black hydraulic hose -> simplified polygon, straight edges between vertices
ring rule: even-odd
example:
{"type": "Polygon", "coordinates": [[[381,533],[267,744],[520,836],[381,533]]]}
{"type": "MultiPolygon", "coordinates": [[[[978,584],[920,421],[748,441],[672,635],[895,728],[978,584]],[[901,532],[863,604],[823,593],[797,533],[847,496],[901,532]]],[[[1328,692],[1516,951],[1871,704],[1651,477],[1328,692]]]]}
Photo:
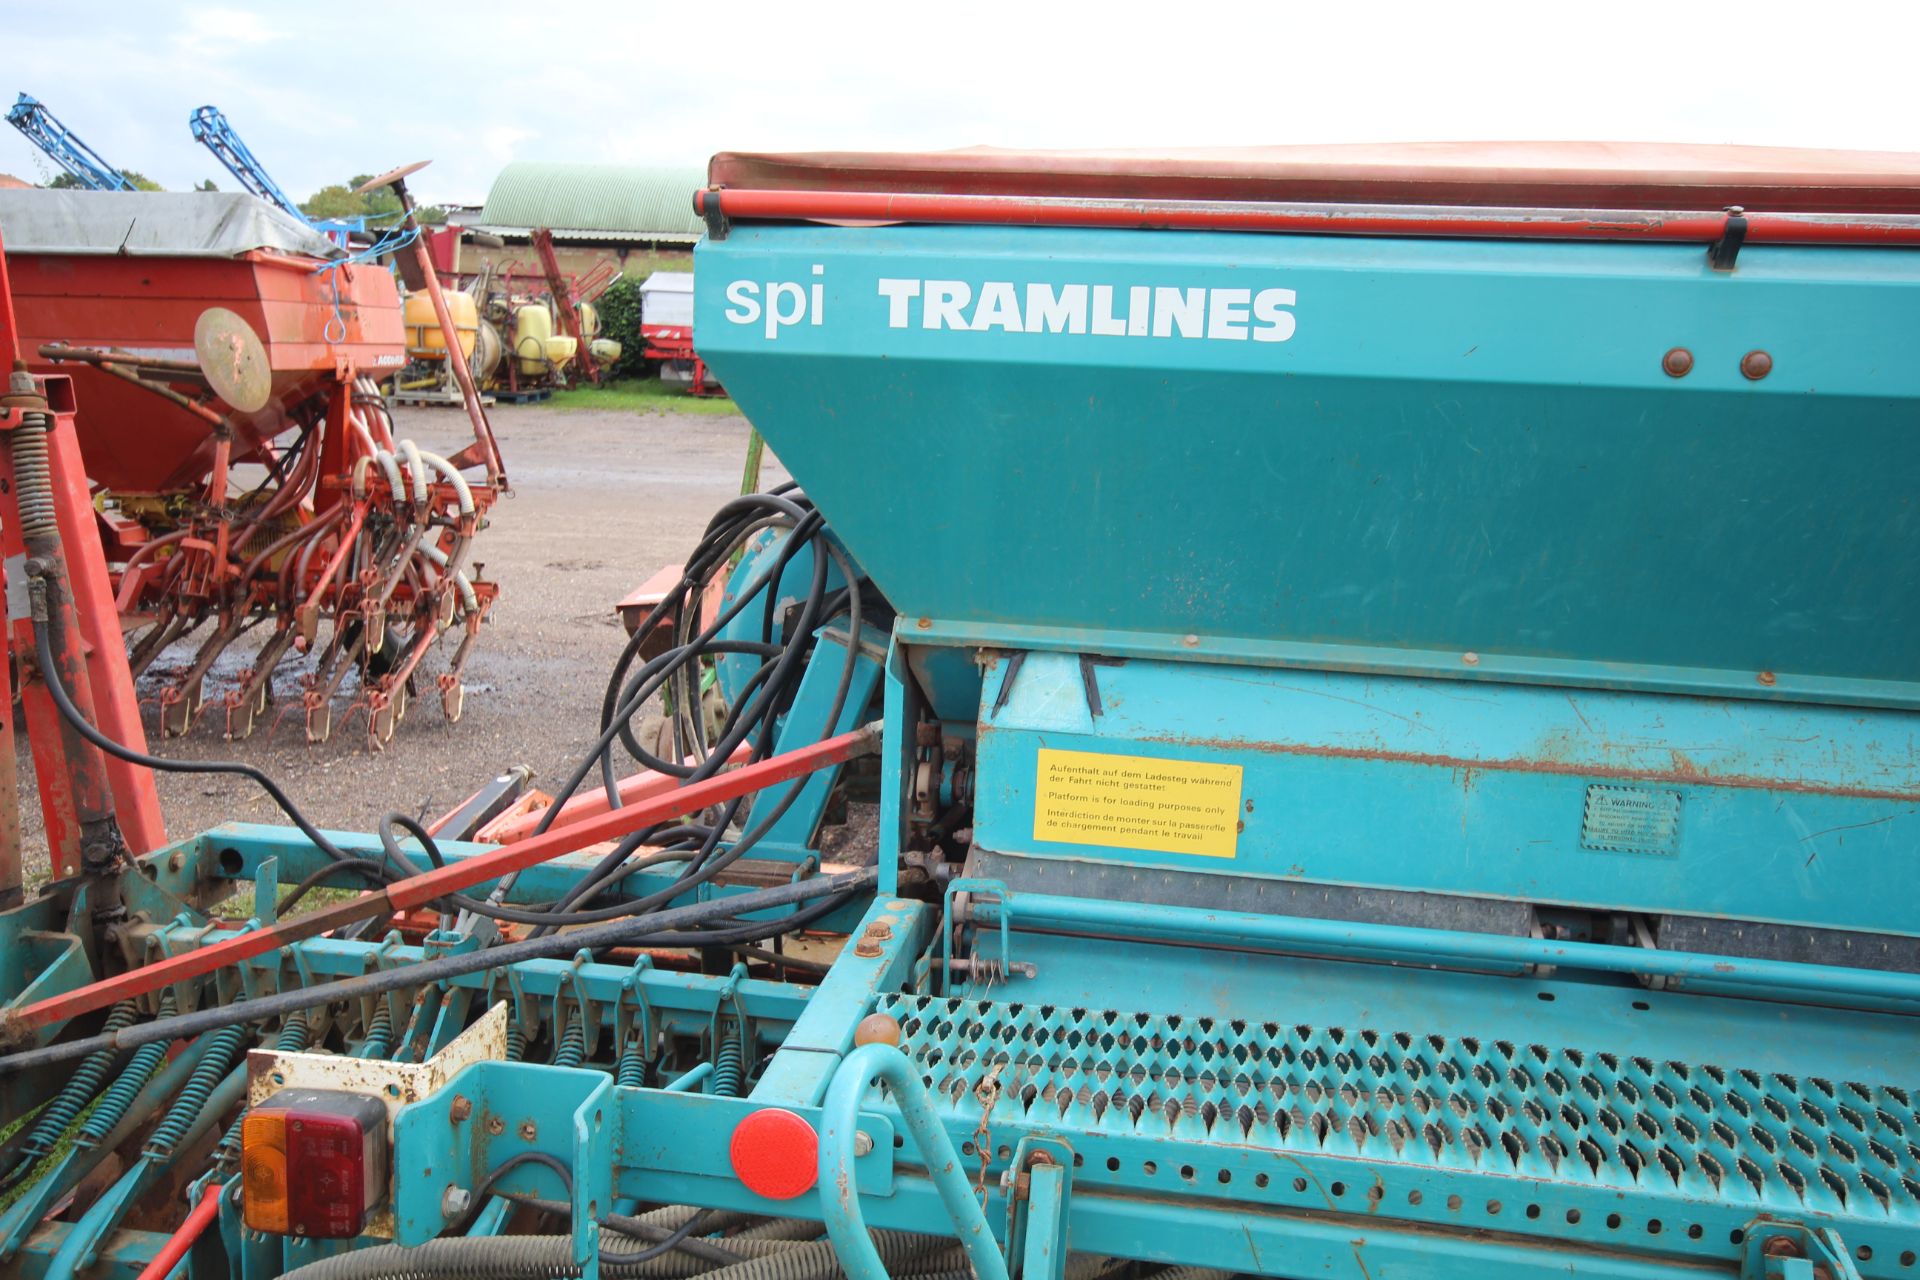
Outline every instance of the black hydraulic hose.
{"type": "MultiPolygon", "coordinates": [[[[844,703],[857,663],[862,622],[863,603],[859,591],[845,592],[849,616],[848,652],[831,710],[821,736],[830,733],[844,703]]],[[[823,597],[816,611],[811,600],[796,626],[795,634],[785,648],[796,656],[816,625],[815,619],[832,618],[838,607],[823,597]]],[[[824,587],[824,566],[830,558],[848,583],[854,582],[853,567],[830,539],[822,539],[820,544],[827,552],[826,556],[816,556],[816,585],[824,587]]],[[[767,680],[768,687],[754,700],[757,707],[764,701],[770,713],[784,710],[780,695],[791,695],[783,686],[783,670],[778,668],[767,680]]],[[[659,759],[629,739],[626,744],[636,760],[647,768],[669,773],[683,766],[659,759]]],[[[713,748],[713,758],[723,761],[732,749],[725,738],[713,748]]],[[[770,605],[774,597],[769,591],[768,600],[770,605]]],[[[786,666],[784,654],[780,666],[786,666]]]]}
{"type": "MultiPolygon", "coordinates": [[[[618,1233],[652,1241],[651,1247],[631,1253],[602,1249],[602,1262],[632,1266],[677,1251],[724,1266],[743,1261],[742,1255],[699,1241],[680,1247],[711,1215],[698,1211],[672,1231],[625,1215],[609,1213],[597,1219],[600,1225],[618,1233]]],[[[518,1153],[490,1171],[471,1194],[475,1209],[449,1234],[464,1234],[478,1215],[480,1205],[491,1195],[553,1213],[571,1217],[572,1204],[514,1193],[496,1193],[493,1188],[502,1177],[521,1164],[538,1161],[558,1175],[571,1199],[573,1188],[572,1174],[565,1164],[550,1154],[534,1151],[518,1153]]]]}
{"type": "Polygon", "coordinates": [[[43,682],[62,717],[85,739],[110,756],[151,770],[199,775],[218,774],[243,776],[256,783],[319,850],[338,862],[354,860],[328,840],[318,827],[311,823],[268,774],[244,762],[167,760],[131,749],[102,733],[84,717],[72,700],[58,674],[49,631],[48,578],[35,576],[29,583],[36,654],[43,682]]]}
{"type": "Polygon", "coordinates": [[[832,964],[789,955],[752,945],[738,944],[728,948],[744,960],[756,961],[794,972],[818,975],[824,975],[830,971],[832,964]]]}
{"type": "Polygon", "coordinates": [[[300,881],[278,905],[278,910],[283,913],[292,911],[299,901],[329,877],[344,872],[358,873],[366,877],[376,888],[391,881],[383,873],[383,863],[375,859],[351,857],[344,860],[321,867],[300,881]]]}
{"type": "MultiPolygon", "coordinates": [[[[602,728],[620,725],[622,741],[631,753],[639,749],[626,726],[638,704],[622,696],[627,669],[652,627],[670,611],[684,610],[688,590],[694,590],[696,606],[703,586],[696,585],[719,561],[700,567],[698,549],[674,591],[652,610],[638,627],[615,665],[602,706],[602,728]]],[[[791,560],[812,541],[823,525],[818,513],[786,503],[782,514],[795,513],[787,538],[768,567],[701,633],[679,649],[703,650],[750,603],[765,591],[768,601],[774,599],[779,582],[791,560]]],[[[684,776],[704,776],[697,771],[724,764],[728,753],[711,746],[703,763],[691,769],[677,761],[666,771],[684,776]]],[[[818,563],[806,608],[809,616],[816,616],[824,591],[824,565],[818,563]]],[[[723,556],[739,538],[751,532],[753,521],[737,532],[731,530],[718,551],[723,556]]],[[[684,626],[684,613],[676,613],[677,629],[684,626]]],[[[697,685],[688,692],[697,702],[697,685]]],[[[811,629],[806,627],[796,630],[796,637],[811,629]]],[[[763,632],[763,640],[770,640],[770,634],[763,632]]],[[[651,695],[651,688],[640,699],[651,695]]]]}
{"type": "MultiPolygon", "coordinates": [[[[743,914],[869,889],[878,882],[877,869],[871,867],[832,876],[824,876],[662,911],[643,920],[620,920],[423,962],[136,1024],[113,1035],[98,1035],[0,1056],[0,1075],[76,1059],[101,1049],[123,1049],[163,1042],[238,1023],[259,1021],[339,1001],[424,985],[524,961],[570,955],[582,949],[596,950],[633,944],[680,929],[743,914]]],[[[800,913],[765,922],[763,927],[785,932],[800,913]]]]}
{"type": "MultiPolygon", "coordinates": [[[[788,644],[772,645],[770,625],[763,625],[763,643],[757,647],[741,641],[714,642],[719,632],[755,598],[764,592],[770,608],[785,567],[825,526],[817,510],[773,496],[753,494],[729,503],[716,515],[675,589],[650,612],[624,648],[610,680],[602,715],[602,735],[562,789],[535,830],[546,830],[598,761],[611,806],[619,807],[611,741],[617,735],[639,759],[660,771],[689,781],[716,773],[747,737],[759,729],[761,739],[751,756],[758,760],[771,750],[771,719],[787,706],[796,689],[804,640],[823,613],[826,557],[817,555],[808,599],[788,644]],[[656,759],[633,742],[631,720],[642,704],[683,670],[697,670],[700,655],[732,651],[774,655],[747,681],[721,729],[720,739],[696,766],[656,759]],[[670,611],[675,616],[677,637],[685,637],[683,607],[691,590],[697,600],[705,578],[744,536],[772,520],[788,523],[789,535],[766,570],[699,636],[650,661],[628,681],[626,671],[655,624],[670,611]]],[[[760,826],[717,863],[710,861],[722,832],[737,816],[742,802],[736,799],[677,882],[675,891],[581,914],[567,910],[597,892],[633,849],[657,836],[651,829],[630,836],[553,906],[552,925],[542,922],[540,933],[556,925],[642,913],[707,880],[746,851],[770,824],[760,826]]],[[[837,721],[856,665],[851,650],[825,731],[837,721]]],[[[851,567],[837,547],[827,541],[823,544],[849,583],[854,581],[851,567]]],[[[508,877],[488,898],[489,905],[499,907],[514,878],[508,877]]],[[[795,785],[776,807],[776,815],[788,809],[804,787],[795,785]]],[[[858,634],[860,601],[853,591],[852,627],[858,634]]]]}
{"type": "Polygon", "coordinates": [[[792,932],[828,915],[854,901],[858,894],[847,892],[837,894],[803,909],[768,920],[743,922],[731,928],[672,932],[649,937],[649,944],[664,947],[722,947],[763,940],[792,932]]]}
{"type": "MultiPolygon", "coordinates": [[[[735,749],[778,704],[787,673],[793,672],[804,648],[797,638],[812,631],[825,595],[827,560],[816,556],[812,588],[796,629],[796,642],[786,646],[765,686],[756,694],[731,735],[712,745],[708,756],[700,765],[690,768],[678,762],[659,761],[662,772],[691,780],[706,777],[725,765],[735,749]]],[[[556,807],[572,795],[593,765],[611,751],[611,744],[646,700],[673,675],[671,668],[649,679],[631,698],[621,704],[603,724],[603,732],[588,757],[583,760],[554,801],[556,807]]],[[[691,644],[678,651],[713,650],[717,633],[752,596],[743,596],[691,644]]]]}
{"type": "MultiPolygon", "coordinates": [[[[717,1244],[694,1237],[714,1217],[710,1211],[702,1211],[691,1216],[676,1228],[668,1230],[626,1215],[610,1213],[599,1218],[600,1225],[620,1234],[652,1242],[649,1247],[635,1252],[601,1251],[602,1260],[613,1264],[632,1266],[672,1252],[679,1252],[721,1266],[729,1266],[743,1260],[742,1256],[717,1244]]],[[[570,1206],[537,1199],[505,1196],[547,1212],[570,1213],[570,1206]]]]}

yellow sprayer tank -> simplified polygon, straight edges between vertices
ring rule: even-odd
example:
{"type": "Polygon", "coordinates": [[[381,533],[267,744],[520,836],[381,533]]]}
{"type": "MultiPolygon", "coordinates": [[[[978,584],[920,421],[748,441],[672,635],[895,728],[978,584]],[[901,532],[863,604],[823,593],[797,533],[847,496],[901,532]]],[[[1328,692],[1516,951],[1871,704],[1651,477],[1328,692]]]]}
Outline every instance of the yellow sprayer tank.
{"type": "MultiPolygon", "coordinates": [[[[424,361],[444,361],[447,348],[445,337],[441,331],[430,294],[423,290],[408,295],[404,304],[403,316],[408,354],[414,359],[424,361]]],[[[471,294],[461,291],[448,291],[444,295],[458,338],[460,350],[464,357],[471,357],[478,339],[479,318],[476,303],[471,294]]]]}
{"type": "Polygon", "coordinates": [[[535,377],[562,368],[574,358],[577,343],[571,336],[553,333],[552,315],[543,304],[527,304],[514,311],[513,350],[521,376],[535,377]]]}
{"type": "Polygon", "coordinates": [[[622,344],[616,340],[604,338],[596,338],[589,343],[589,350],[596,364],[604,367],[617,363],[621,357],[623,350],[622,344]]]}
{"type": "Polygon", "coordinates": [[[516,308],[513,317],[513,353],[518,362],[518,371],[523,375],[537,376],[546,372],[546,358],[547,344],[552,335],[552,323],[550,314],[544,306],[528,304],[516,308]]]}
{"type": "Polygon", "coordinates": [[[590,341],[600,335],[601,324],[597,309],[591,302],[581,302],[578,308],[581,334],[590,341]]]}

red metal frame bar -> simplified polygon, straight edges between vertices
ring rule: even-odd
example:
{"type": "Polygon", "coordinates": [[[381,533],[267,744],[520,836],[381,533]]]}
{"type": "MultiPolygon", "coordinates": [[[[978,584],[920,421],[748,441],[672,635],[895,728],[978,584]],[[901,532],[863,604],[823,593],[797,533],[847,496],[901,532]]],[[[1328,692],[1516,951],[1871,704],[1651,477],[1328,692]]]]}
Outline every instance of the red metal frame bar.
{"type": "MultiPolygon", "coordinates": [[[[476,838],[486,843],[509,844],[529,838],[548,812],[547,806],[520,812],[507,812],[481,829],[476,838]]],[[[676,790],[681,784],[676,776],[644,769],[619,780],[616,786],[623,808],[676,790]]],[[[597,787],[565,801],[550,827],[550,831],[566,828],[585,819],[608,812],[608,800],[604,787],[597,787]]],[[[751,747],[742,743],[731,760],[743,763],[751,753],[751,747]]]]}
{"type": "Polygon", "coordinates": [[[589,343],[581,324],[573,291],[559,267],[551,229],[537,228],[532,231],[531,239],[542,264],[563,332],[574,338],[576,345],[576,359],[590,381],[597,385],[600,381],[600,370],[589,349],[589,343]]]}
{"type": "MultiPolygon", "coordinates": [[[[489,485],[502,490],[509,488],[503,460],[467,360],[461,356],[458,335],[436,271],[424,239],[416,235],[410,247],[420,270],[442,334],[446,336],[451,367],[474,433],[474,446],[480,453],[489,485]]],[[[392,184],[410,220],[415,220],[413,205],[402,180],[392,184]]]]}
{"type": "MultiPolygon", "coordinates": [[[[729,219],[939,223],[1106,228],[1215,230],[1277,233],[1644,241],[1711,243],[1726,235],[1732,212],[1578,209],[1285,204],[1150,200],[1113,200],[861,192],[707,189],[695,192],[694,207],[703,217],[716,212],[729,219]]],[[[1818,245],[1920,245],[1920,216],[1872,214],[1805,214],[1746,212],[1746,243],[1818,245]]]]}
{"type": "Polygon", "coordinates": [[[396,882],[378,891],[144,966],[38,1002],[9,1014],[0,1026],[0,1043],[17,1043],[32,1029],[63,1021],[219,969],[366,918],[401,913],[536,864],[665,821],[877,751],[881,727],[876,723],[685,786],[630,806],[582,819],[568,826],[396,882]]]}
{"type": "MultiPolygon", "coordinates": [[[[144,751],[146,742],[95,511],[74,425],[74,396],[70,380],[60,375],[42,380],[52,413],[47,445],[62,559],[79,636],[78,670],[69,673],[69,684],[93,711],[96,724],[117,740],[144,751]]],[[[111,806],[129,849],[137,855],[164,846],[167,837],[152,774],[86,748],[81,759],[69,757],[77,748],[39,685],[22,679],[22,704],[34,756],[51,862],[60,876],[80,872],[75,788],[101,769],[111,806]]],[[[0,799],[0,898],[21,885],[15,727],[6,715],[3,795],[0,799]]],[[[10,453],[0,457],[0,545],[9,557],[24,555],[10,453]]],[[[0,353],[9,369],[21,356],[4,246],[0,241],[0,353]]],[[[18,671],[32,668],[31,620],[18,618],[11,628],[18,671]]]]}
{"type": "Polygon", "coordinates": [[[220,1194],[226,1189],[224,1183],[216,1179],[209,1184],[184,1221],[138,1275],[137,1280],[165,1280],[218,1215],[220,1194]]]}

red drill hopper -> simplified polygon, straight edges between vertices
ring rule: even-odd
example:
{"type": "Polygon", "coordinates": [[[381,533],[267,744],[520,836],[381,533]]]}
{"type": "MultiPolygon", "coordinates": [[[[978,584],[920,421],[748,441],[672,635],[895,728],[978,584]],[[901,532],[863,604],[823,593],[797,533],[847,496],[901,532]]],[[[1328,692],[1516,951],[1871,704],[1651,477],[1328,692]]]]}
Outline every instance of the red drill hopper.
{"type": "Polygon", "coordinates": [[[229,736],[246,734],[265,705],[273,668],[289,649],[319,651],[305,694],[307,730],[316,739],[329,732],[331,698],[355,668],[375,740],[391,736],[421,658],[440,632],[460,619],[468,631],[440,685],[447,714],[460,713],[460,669],[494,593],[461,570],[495,486],[492,441],[442,460],[394,438],[391,419],[373,381],[406,359],[397,288],[384,264],[344,261],[329,241],[263,202],[239,195],[14,191],[0,194],[23,350],[38,372],[58,368],[74,376],[81,407],[77,427],[90,482],[106,498],[103,535],[137,676],[169,645],[205,630],[189,667],[161,692],[163,731],[184,734],[203,705],[202,682],[222,652],[246,630],[271,620],[273,632],[224,698],[229,736]],[[265,471],[241,484],[231,469],[251,462],[265,471]]]}

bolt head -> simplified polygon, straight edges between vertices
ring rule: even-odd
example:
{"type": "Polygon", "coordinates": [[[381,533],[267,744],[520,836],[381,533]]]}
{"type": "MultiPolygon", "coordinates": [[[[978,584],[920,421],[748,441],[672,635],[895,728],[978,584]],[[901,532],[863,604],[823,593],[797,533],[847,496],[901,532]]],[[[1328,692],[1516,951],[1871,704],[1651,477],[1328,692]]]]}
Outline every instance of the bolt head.
{"type": "Polygon", "coordinates": [[[493,1136],[501,1136],[505,1130],[504,1120],[497,1115],[487,1118],[486,1127],[488,1133],[493,1136]]]}
{"type": "Polygon", "coordinates": [[[1770,354],[1762,350],[1754,350],[1746,354],[1741,360],[1740,367],[1742,374],[1750,380],[1757,381],[1766,378],[1774,365],[1770,354]]]}
{"type": "Polygon", "coordinates": [[[450,1118],[455,1123],[463,1122],[469,1118],[472,1112],[472,1101],[464,1095],[456,1095],[450,1106],[450,1118]]]}
{"type": "Polygon", "coordinates": [[[471,1204],[471,1194],[465,1189],[455,1185],[449,1185],[444,1194],[441,1208],[443,1217],[450,1220],[457,1219],[466,1213],[471,1204]]]}
{"type": "Polygon", "coordinates": [[[1793,1237],[1785,1235],[1776,1235],[1766,1240],[1762,1247],[1762,1254],[1767,1257],[1796,1258],[1803,1256],[1801,1246],[1793,1237]]]}
{"type": "Polygon", "coordinates": [[[1688,349],[1681,347],[1675,347],[1666,352],[1662,360],[1662,368],[1665,373],[1674,378],[1685,377],[1691,370],[1694,363],[1694,357],[1688,349]]]}
{"type": "Polygon", "coordinates": [[[875,1144],[874,1139],[864,1131],[856,1131],[853,1143],[854,1153],[856,1157],[868,1155],[874,1150],[875,1144]]]}
{"type": "Polygon", "coordinates": [[[1774,686],[1777,678],[1772,671],[1762,671],[1757,674],[1756,678],[1758,683],[1764,686],[1774,686]]]}
{"type": "Polygon", "coordinates": [[[520,1138],[524,1141],[531,1143],[537,1139],[537,1126],[533,1120],[522,1121],[517,1131],[520,1138]]]}

